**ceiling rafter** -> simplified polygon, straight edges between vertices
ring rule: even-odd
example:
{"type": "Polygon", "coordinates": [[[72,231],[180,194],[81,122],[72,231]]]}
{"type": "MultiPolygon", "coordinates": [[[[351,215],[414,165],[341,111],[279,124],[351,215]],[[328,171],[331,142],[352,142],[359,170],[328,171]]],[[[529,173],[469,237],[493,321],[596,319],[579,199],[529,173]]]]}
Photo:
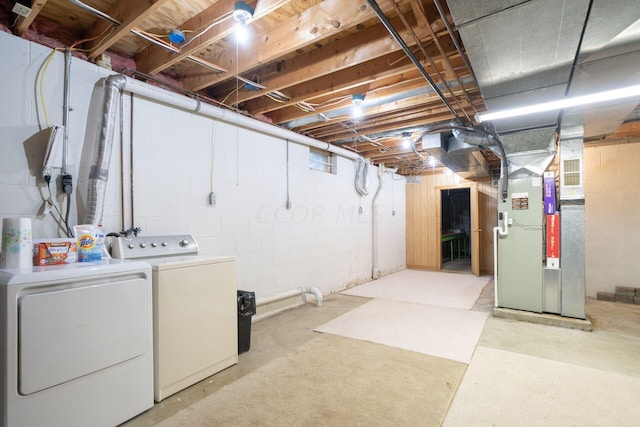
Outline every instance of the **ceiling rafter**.
{"type": "MultiPolygon", "coordinates": [[[[253,37],[253,44],[251,53],[236,55],[235,49],[226,49],[221,52],[214,62],[230,69],[235,69],[240,74],[251,70],[260,64],[265,64],[280,57],[325,39],[372,17],[372,12],[366,5],[366,0],[361,0],[345,2],[341,0],[326,0],[281,23],[275,28],[261,32],[253,37]]],[[[182,81],[185,87],[190,90],[199,90],[220,83],[233,76],[216,74],[190,76],[187,69],[186,76],[182,81]]]]}
{"type": "MultiPolygon", "coordinates": [[[[136,60],[139,70],[148,74],[155,74],[167,69],[191,55],[198,55],[203,56],[202,51],[212,44],[217,42],[232,34],[236,23],[233,19],[226,19],[210,28],[205,32],[187,40],[188,45],[176,53],[167,50],[157,45],[150,45],[136,56],[136,60]]],[[[185,29],[203,29],[231,13],[237,0],[220,0],[202,12],[184,23],[180,26],[185,29]]],[[[263,0],[255,1],[250,0],[246,3],[255,8],[253,20],[255,22],[268,15],[275,10],[288,4],[294,0],[263,0]]]]}
{"type": "Polygon", "coordinates": [[[128,0],[118,0],[109,10],[106,14],[121,23],[105,38],[101,38],[102,34],[107,34],[109,27],[115,25],[102,19],[97,19],[94,25],[86,36],[86,38],[95,39],[87,43],[87,48],[91,50],[89,57],[93,59],[97,57],[123,38],[129,35],[131,30],[142,23],[146,18],[154,13],[170,1],[168,0],[150,0],[133,2],[128,0]]]}
{"type": "Polygon", "coordinates": [[[26,17],[22,16],[18,16],[14,29],[14,34],[21,36],[26,32],[29,27],[38,15],[47,2],[47,0],[37,0],[30,5],[31,11],[26,17]]]}

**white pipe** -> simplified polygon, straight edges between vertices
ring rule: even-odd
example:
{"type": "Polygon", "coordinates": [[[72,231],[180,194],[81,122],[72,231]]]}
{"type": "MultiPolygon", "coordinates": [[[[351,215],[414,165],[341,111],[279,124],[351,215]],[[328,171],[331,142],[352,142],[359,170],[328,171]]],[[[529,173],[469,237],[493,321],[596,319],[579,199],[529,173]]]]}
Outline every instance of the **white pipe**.
{"type": "Polygon", "coordinates": [[[503,237],[508,235],[508,212],[503,212],[503,229],[499,226],[493,227],[493,235],[494,255],[493,253],[494,261],[494,307],[498,308],[498,234],[503,237]]]}
{"type": "Polygon", "coordinates": [[[318,307],[322,306],[323,297],[321,292],[318,288],[314,287],[298,287],[298,288],[268,297],[261,298],[256,300],[256,306],[258,307],[281,301],[290,298],[304,294],[313,294],[315,297],[315,305],[318,307]]]}
{"type": "Polygon", "coordinates": [[[379,277],[378,258],[378,209],[377,200],[383,187],[383,182],[384,164],[380,164],[378,167],[378,187],[372,201],[372,272],[372,278],[376,279],[379,277]]]}
{"type": "Polygon", "coordinates": [[[123,76],[117,76],[126,79],[123,91],[132,93],[143,97],[219,120],[226,123],[272,136],[290,140],[297,143],[331,152],[351,160],[360,158],[359,154],[294,132],[287,129],[251,118],[238,113],[208,104],[202,103],[199,99],[195,99],[181,95],[123,76]]]}

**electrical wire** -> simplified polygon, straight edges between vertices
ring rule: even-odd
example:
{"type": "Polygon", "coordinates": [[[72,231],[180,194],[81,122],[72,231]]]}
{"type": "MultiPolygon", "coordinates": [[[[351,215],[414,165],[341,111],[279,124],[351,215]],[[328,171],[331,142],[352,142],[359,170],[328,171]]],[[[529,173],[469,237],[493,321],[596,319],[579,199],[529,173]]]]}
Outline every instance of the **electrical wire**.
{"type": "Polygon", "coordinates": [[[46,128],[49,130],[50,126],[46,104],[44,94],[44,78],[46,74],[49,65],[56,51],[62,49],[54,48],[48,56],[45,61],[42,70],[39,81],[39,92],[43,113],[45,120],[46,128]]]}
{"type": "Polygon", "coordinates": [[[235,88],[228,94],[225,97],[221,102],[223,104],[225,103],[230,96],[239,91],[240,88],[237,84],[235,88]]]}
{"type": "MultiPolygon", "coordinates": [[[[61,223],[64,224],[65,228],[66,229],[62,229],[69,238],[70,228],[66,219],[65,219],[55,203],[53,203],[53,196],[51,190],[50,184],[50,180],[46,180],[48,193],[49,195],[49,199],[47,200],[51,201],[51,204],[56,212],[59,218],[55,221],[58,223],[59,228],[63,228],[61,224],[61,223]]],[[[47,202],[45,199],[45,203],[47,202]]]]}
{"type": "Polygon", "coordinates": [[[514,226],[516,226],[525,230],[530,230],[539,231],[543,230],[543,229],[542,225],[528,225],[522,224],[520,223],[511,216],[509,216],[509,220],[512,220],[512,224],[509,225],[514,226]]]}
{"type": "Polygon", "coordinates": [[[105,28],[105,30],[99,35],[92,37],[79,40],[73,43],[69,48],[71,50],[81,51],[86,52],[90,51],[100,46],[104,41],[116,28],[112,25],[105,28]],[[84,43],[90,41],[96,40],[102,38],[103,38],[94,48],[90,49],[77,49],[76,46],[84,43]]]}

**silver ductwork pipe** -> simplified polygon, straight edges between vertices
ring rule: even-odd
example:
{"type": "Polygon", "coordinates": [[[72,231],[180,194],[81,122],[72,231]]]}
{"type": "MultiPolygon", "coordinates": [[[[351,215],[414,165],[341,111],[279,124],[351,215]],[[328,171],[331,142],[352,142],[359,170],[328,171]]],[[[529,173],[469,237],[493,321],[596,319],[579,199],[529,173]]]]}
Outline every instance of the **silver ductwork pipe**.
{"type": "Polygon", "coordinates": [[[122,91],[125,86],[126,78],[121,75],[113,75],[106,79],[104,85],[104,97],[102,114],[94,150],[93,159],[89,174],[89,184],[86,209],[83,224],[91,224],[98,225],[102,221],[110,163],[119,103],[122,91]]]}
{"type": "Polygon", "coordinates": [[[360,157],[356,159],[356,167],[355,186],[356,190],[360,196],[364,196],[368,195],[368,168],[369,166],[367,161],[360,157]]]}

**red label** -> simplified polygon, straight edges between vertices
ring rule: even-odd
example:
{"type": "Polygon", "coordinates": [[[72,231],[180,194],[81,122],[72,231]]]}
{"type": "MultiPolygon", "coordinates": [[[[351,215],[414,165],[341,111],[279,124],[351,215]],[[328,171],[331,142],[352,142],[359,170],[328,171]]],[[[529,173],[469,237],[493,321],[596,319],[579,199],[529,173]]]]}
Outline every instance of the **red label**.
{"type": "Polygon", "coordinates": [[[560,258],[560,229],[559,231],[560,223],[559,214],[555,214],[551,215],[546,215],[547,221],[547,258],[560,258]]]}

